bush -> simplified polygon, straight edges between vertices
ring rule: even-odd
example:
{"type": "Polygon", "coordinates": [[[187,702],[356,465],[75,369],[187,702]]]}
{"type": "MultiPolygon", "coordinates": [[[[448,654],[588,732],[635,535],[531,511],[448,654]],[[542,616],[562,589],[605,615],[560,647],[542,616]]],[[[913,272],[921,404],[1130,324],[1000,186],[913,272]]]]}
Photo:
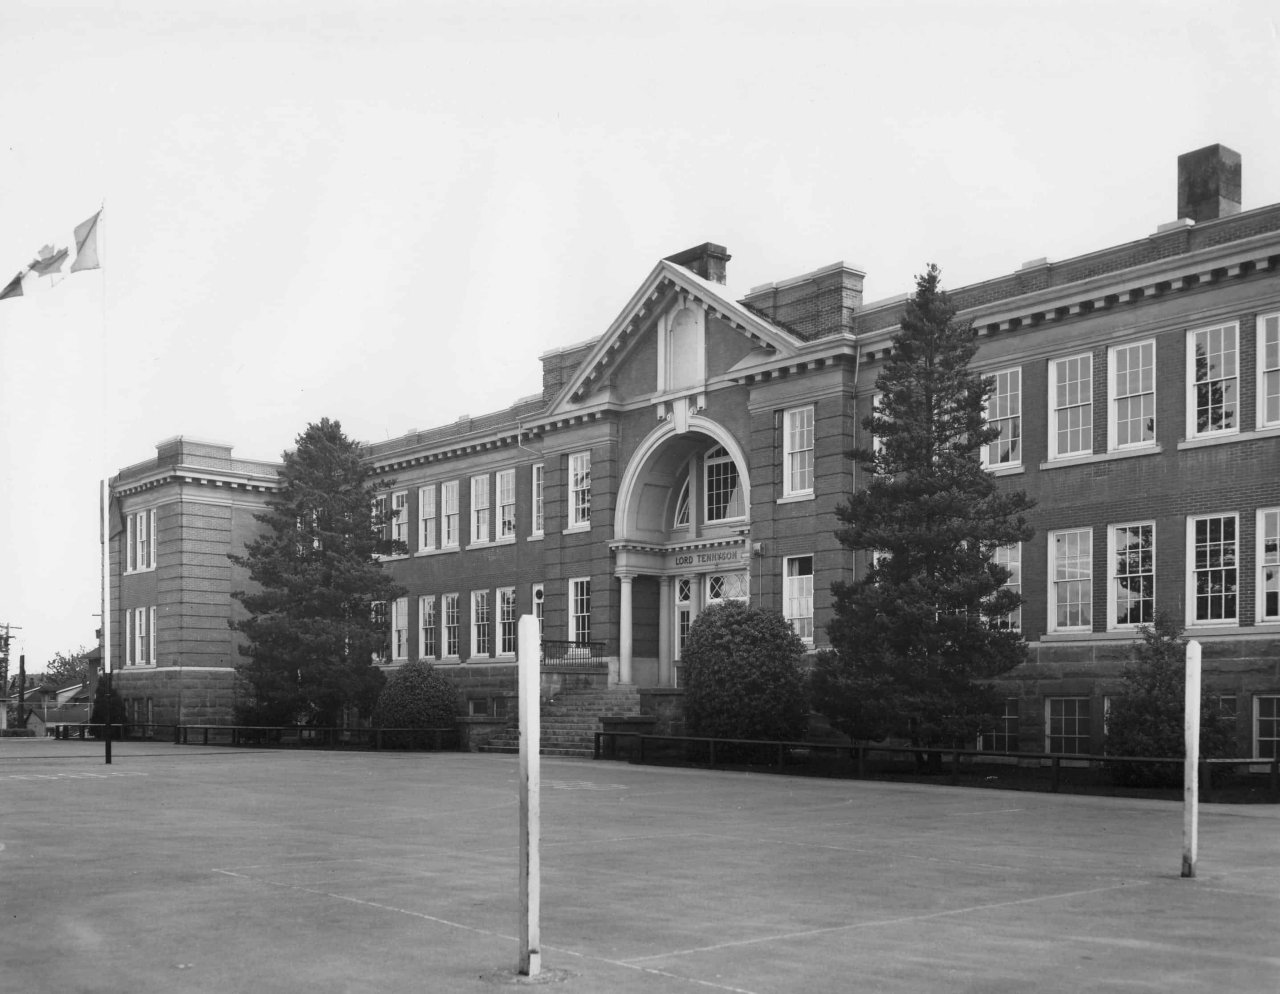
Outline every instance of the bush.
{"type": "MultiPolygon", "coordinates": [[[[1144,641],[1136,646],[1136,660],[1124,671],[1125,689],[1112,697],[1107,722],[1106,749],[1113,756],[1180,758],[1184,756],[1185,640],[1178,626],[1168,615],[1159,614],[1154,625],[1138,629],[1144,641]]],[[[1229,722],[1224,721],[1215,695],[1202,687],[1200,753],[1202,758],[1228,758],[1235,753],[1234,735],[1229,722]]],[[[1117,763],[1111,765],[1114,782],[1126,786],[1177,786],[1183,781],[1181,764],[1157,764],[1117,763]]]]}
{"type": "MultiPolygon", "coordinates": [[[[436,671],[432,665],[423,661],[412,661],[404,664],[390,676],[378,698],[373,715],[373,726],[379,729],[417,729],[452,728],[459,713],[458,689],[453,682],[436,671]]],[[[408,748],[420,742],[420,738],[411,734],[391,732],[383,736],[383,745],[393,748],[408,748]]]]}
{"type": "Polygon", "coordinates": [[[801,661],[805,648],[789,622],[779,614],[732,602],[705,609],[691,626],[682,653],[682,678],[686,688],[685,715],[689,733],[699,736],[772,740],[798,740],[804,733],[808,715],[801,661]]]}
{"type": "Polygon", "coordinates": [[[124,699],[113,686],[108,699],[106,678],[98,681],[91,710],[90,722],[94,727],[91,733],[95,739],[103,739],[106,735],[105,727],[109,721],[112,728],[112,739],[117,740],[128,738],[127,715],[124,699]]]}

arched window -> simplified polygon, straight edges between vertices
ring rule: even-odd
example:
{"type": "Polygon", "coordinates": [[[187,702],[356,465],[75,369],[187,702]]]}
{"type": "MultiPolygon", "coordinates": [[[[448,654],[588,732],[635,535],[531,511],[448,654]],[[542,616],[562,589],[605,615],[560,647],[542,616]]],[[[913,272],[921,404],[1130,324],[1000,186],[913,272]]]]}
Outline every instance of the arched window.
{"type": "Polygon", "coordinates": [[[689,481],[687,475],[677,498],[673,524],[677,528],[689,527],[690,519],[689,496],[689,481]]]}
{"type": "Polygon", "coordinates": [[[732,458],[723,446],[719,445],[707,452],[704,459],[706,520],[710,523],[744,517],[746,512],[738,470],[732,458]]]}

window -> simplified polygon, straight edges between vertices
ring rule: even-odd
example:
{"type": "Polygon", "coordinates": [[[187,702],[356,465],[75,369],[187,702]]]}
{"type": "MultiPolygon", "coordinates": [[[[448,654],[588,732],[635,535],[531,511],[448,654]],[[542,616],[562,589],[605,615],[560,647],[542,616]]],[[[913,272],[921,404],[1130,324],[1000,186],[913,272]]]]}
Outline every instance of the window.
{"type": "Polygon", "coordinates": [[[388,643],[387,634],[389,630],[389,622],[386,601],[376,601],[371,604],[371,621],[375,634],[375,643],[372,650],[371,657],[374,662],[385,662],[388,654],[388,643]]]}
{"type": "Polygon", "coordinates": [[[543,497],[544,479],[544,464],[537,464],[532,467],[531,478],[532,505],[531,512],[531,531],[533,535],[542,535],[544,531],[544,501],[543,497]]]}
{"type": "Polygon", "coordinates": [[[1258,580],[1258,621],[1280,621],[1280,508],[1260,509],[1257,513],[1257,559],[1259,575],[1258,580]]]}
{"type": "Polygon", "coordinates": [[[155,628],[156,608],[153,606],[128,609],[124,612],[126,630],[125,637],[126,665],[149,665],[155,663],[155,628]]]}
{"type": "Polygon", "coordinates": [[[445,594],[443,598],[444,656],[455,658],[459,657],[460,647],[459,618],[458,600],[459,595],[455,593],[445,594]]]}
{"type": "Polygon", "coordinates": [[[419,645],[419,658],[426,660],[435,659],[438,654],[436,607],[436,600],[434,595],[424,595],[419,597],[420,640],[419,645]]]}
{"type": "Polygon", "coordinates": [[[1280,752],[1280,695],[1259,695],[1254,698],[1254,732],[1253,736],[1254,756],[1261,759],[1274,759],[1280,752]]]}
{"type": "Polygon", "coordinates": [[[1088,454],[1092,452],[1092,357],[1089,353],[1049,362],[1050,427],[1049,432],[1049,455],[1051,459],[1088,454]]]}
{"type": "Polygon", "coordinates": [[[706,520],[710,523],[744,517],[745,513],[744,501],[737,468],[732,458],[723,446],[716,446],[706,454],[704,461],[706,500],[706,520]]]}
{"type": "Polygon", "coordinates": [[[571,579],[569,585],[570,607],[570,641],[578,643],[589,642],[591,637],[591,582],[589,578],[571,579]]]}
{"type": "Polygon", "coordinates": [[[1014,752],[1018,750],[1019,698],[1005,698],[1003,706],[1003,710],[997,721],[995,729],[981,734],[978,746],[980,750],[996,752],[1014,752]]]}
{"type": "Polygon", "coordinates": [[[1090,699],[1085,697],[1051,697],[1046,699],[1046,752],[1064,754],[1089,754],[1091,744],[1090,725],[1090,699]]]}
{"type": "Polygon", "coordinates": [[[591,493],[591,457],[589,452],[582,452],[569,455],[569,511],[568,516],[570,528],[590,527],[591,493]]]}
{"type": "Polygon", "coordinates": [[[813,610],[813,556],[787,557],[784,561],[784,616],[790,621],[799,637],[812,645],[814,637],[813,610]]]}
{"type": "Polygon", "coordinates": [[[155,545],[155,509],[150,509],[126,515],[126,572],[131,572],[149,570],[155,567],[154,549],[155,545]]]}
{"type": "MultiPolygon", "coordinates": [[[[871,451],[876,460],[876,472],[880,469],[879,462],[884,451],[884,439],[882,435],[875,433],[873,428],[871,436],[871,451]]],[[[884,395],[882,391],[877,391],[872,394],[871,403],[872,418],[883,418],[883,401],[884,395]]]]}
{"type": "Polygon", "coordinates": [[[690,482],[687,475],[677,497],[675,514],[673,520],[673,528],[687,528],[690,523],[690,482]]]}
{"type": "Polygon", "coordinates": [[[1237,520],[1235,514],[1189,518],[1189,559],[1192,565],[1189,578],[1191,586],[1188,596],[1192,624],[1233,624],[1237,621],[1238,575],[1237,520]]]}
{"type": "Polygon", "coordinates": [[[1156,414],[1155,353],[1154,340],[1114,347],[1109,352],[1109,383],[1111,391],[1109,403],[1109,449],[1116,450],[1154,444],[1156,440],[1155,421],[1156,414]]]}
{"type": "Polygon", "coordinates": [[[390,498],[388,494],[379,494],[373,498],[371,506],[371,526],[379,539],[386,543],[391,537],[390,514],[390,498]]]}
{"type": "Polygon", "coordinates": [[[516,535],[515,498],[515,469],[499,471],[495,476],[497,493],[498,515],[498,539],[514,539],[516,535]]]}
{"type": "Polygon", "coordinates": [[[676,611],[676,658],[680,659],[691,627],[693,616],[692,602],[693,588],[693,580],[689,577],[679,577],[676,582],[675,589],[676,611]]]}
{"type": "Polygon", "coordinates": [[[1050,615],[1050,631],[1089,631],[1092,626],[1092,529],[1077,529],[1049,533],[1051,592],[1050,615]]]}
{"type": "Polygon", "coordinates": [[[1258,415],[1258,427],[1280,427],[1280,313],[1259,316],[1257,321],[1258,415]]]}
{"type": "Polygon", "coordinates": [[[403,660],[408,658],[409,641],[408,598],[402,597],[391,602],[391,644],[393,660],[403,660]]]}
{"type": "Polygon", "coordinates": [[[784,411],[784,496],[812,494],[814,489],[814,407],[808,406],[784,411]]]}
{"type": "Polygon", "coordinates": [[[436,487],[432,486],[419,488],[419,515],[420,519],[419,536],[419,551],[427,551],[435,549],[436,543],[437,510],[436,497],[436,487]]]}
{"type": "Polygon", "coordinates": [[[983,452],[983,465],[992,468],[1021,465],[1021,368],[1015,368],[998,372],[992,375],[993,389],[987,400],[987,425],[999,429],[999,437],[985,446],[983,452]]]}
{"type": "Polygon", "coordinates": [[[515,592],[515,588],[504,588],[497,591],[499,610],[499,654],[504,655],[515,655],[518,647],[518,621],[515,592]]]}
{"type": "Polygon", "coordinates": [[[442,521],[441,548],[457,548],[459,544],[459,482],[455,480],[441,484],[441,506],[442,521]]]}
{"type": "Polygon", "coordinates": [[[391,523],[391,536],[393,540],[403,544],[395,551],[401,551],[407,546],[409,530],[408,511],[408,491],[401,491],[392,494],[391,505],[393,516],[391,523]]]}
{"type": "MultiPolygon", "coordinates": [[[[993,552],[992,561],[1006,568],[1010,575],[1004,584],[1004,588],[1020,594],[1021,590],[1021,542],[1010,546],[999,547],[993,552]]],[[[1001,630],[1021,631],[1021,605],[1009,613],[992,619],[992,627],[1001,630]]]]}
{"type": "Polygon", "coordinates": [[[1189,387],[1187,437],[1192,438],[1238,431],[1238,360],[1237,325],[1235,323],[1188,332],[1188,381],[1189,387]]]}
{"type": "Polygon", "coordinates": [[[471,598],[472,630],[471,657],[492,655],[492,615],[489,591],[474,591],[471,598]]]}
{"type": "Polygon", "coordinates": [[[706,577],[706,598],[708,604],[732,600],[745,601],[749,599],[749,572],[740,572],[721,574],[711,574],[706,577]]]}
{"type": "Polygon", "coordinates": [[[531,586],[531,598],[533,605],[533,612],[538,622],[539,636],[541,637],[544,633],[544,587],[542,583],[538,583],[531,586]]]}
{"type": "Polygon", "coordinates": [[[483,544],[490,541],[490,510],[489,479],[487,475],[471,477],[471,513],[472,519],[471,544],[483,544]]]}
{"type": "Polygon", "coordinates": [[[1114,629],[1149,624],[1154,621],[1155,583],[1154,560],[1155,556],[1154,524],[1148,522],[1113,526],[1110,531],[1110,544],[1108,555],[1111,568],[1108,628],[1114,629]]]}

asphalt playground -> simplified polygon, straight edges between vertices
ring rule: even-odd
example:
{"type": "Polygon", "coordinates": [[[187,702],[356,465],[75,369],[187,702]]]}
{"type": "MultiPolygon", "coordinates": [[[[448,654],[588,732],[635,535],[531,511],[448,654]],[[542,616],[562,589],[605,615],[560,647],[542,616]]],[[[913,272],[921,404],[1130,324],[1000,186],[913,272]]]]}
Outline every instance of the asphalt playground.
{"type": "Polygon", "coordinates": [[[1197,878],[1181,878],[1182,810],[1180,803],[644,767],[618,762],[542,760],[542,976],[518,977],[518,764],[515,757],[471,754],[325,753],[117,742],[108,766],[101,743],[0,739],[0,968],[8,990],[75,992],[481,992],[534,986],[574,994],[796,994],[800,992],[1201,992],[1280,993],[1280,806],[1203,805],[1197,878]]]}

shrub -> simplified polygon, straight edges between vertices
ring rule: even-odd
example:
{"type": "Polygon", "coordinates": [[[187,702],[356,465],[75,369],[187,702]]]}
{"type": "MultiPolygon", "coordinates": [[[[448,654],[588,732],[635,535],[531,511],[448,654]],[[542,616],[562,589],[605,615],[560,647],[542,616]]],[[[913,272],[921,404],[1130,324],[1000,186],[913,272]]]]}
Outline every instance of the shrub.
{"type": "Polygon", "coordinates": [[[106,733],[105,727],[109,720],[112,727],[112,738],[118,740],[128,736],[126,707],[123,698],[115,688],[111,688],[109,698],[107,692],[107,680],[103,679],[98,682],[91,710],[90,721],[94,727],[91,733],[95,739],[103,739],[106,733]]]}
{"type": "MultiPolygon", "coordinates": [[[[1139,628],[1143,641],[1137,645],[1135,661],[1124,670],[1125,689],[1112,696],[1107,721],[1106,750],[1114,756],[1179,758],[1184,756],[1185,639],[1177,625],[1168,615],[1158,615],[1153,626],[1139,628]]],[[[1215,696],[1202,687],[1200,749],[1202,758],[1226,758],[1235,752],[1233,731],[1223,718],[1215,696]]],[[[1114,782],[1127,786],[1178,786],[1182,781],[1182,767],[1178,764],[1115,763],[1111,765],[1114,782]]]]}
{"type": "Polygon", "coordinates": [[[808,715],[801,661],[805,647],[790,624],[779,614],[732,602],[705,609],[691,626],[682,653],[683,681],[686,688],[685,716],[690,735],[771,740],[797,740],[803,735],[808,715]]]}
{"type": "MultiPolygon", "coordinates": [[[[373,726],[379,729],[415,729],[452,728],[459,713],[458,691],[453,682],[439,673],[428,662],[412,661],[404,664],[390,676],[378,698],[373,715],[373,726]]],[[[383,745],[394,748],[409,748],[420,741],[413,734],[393,732],[383,735],[383,745]]]]}

